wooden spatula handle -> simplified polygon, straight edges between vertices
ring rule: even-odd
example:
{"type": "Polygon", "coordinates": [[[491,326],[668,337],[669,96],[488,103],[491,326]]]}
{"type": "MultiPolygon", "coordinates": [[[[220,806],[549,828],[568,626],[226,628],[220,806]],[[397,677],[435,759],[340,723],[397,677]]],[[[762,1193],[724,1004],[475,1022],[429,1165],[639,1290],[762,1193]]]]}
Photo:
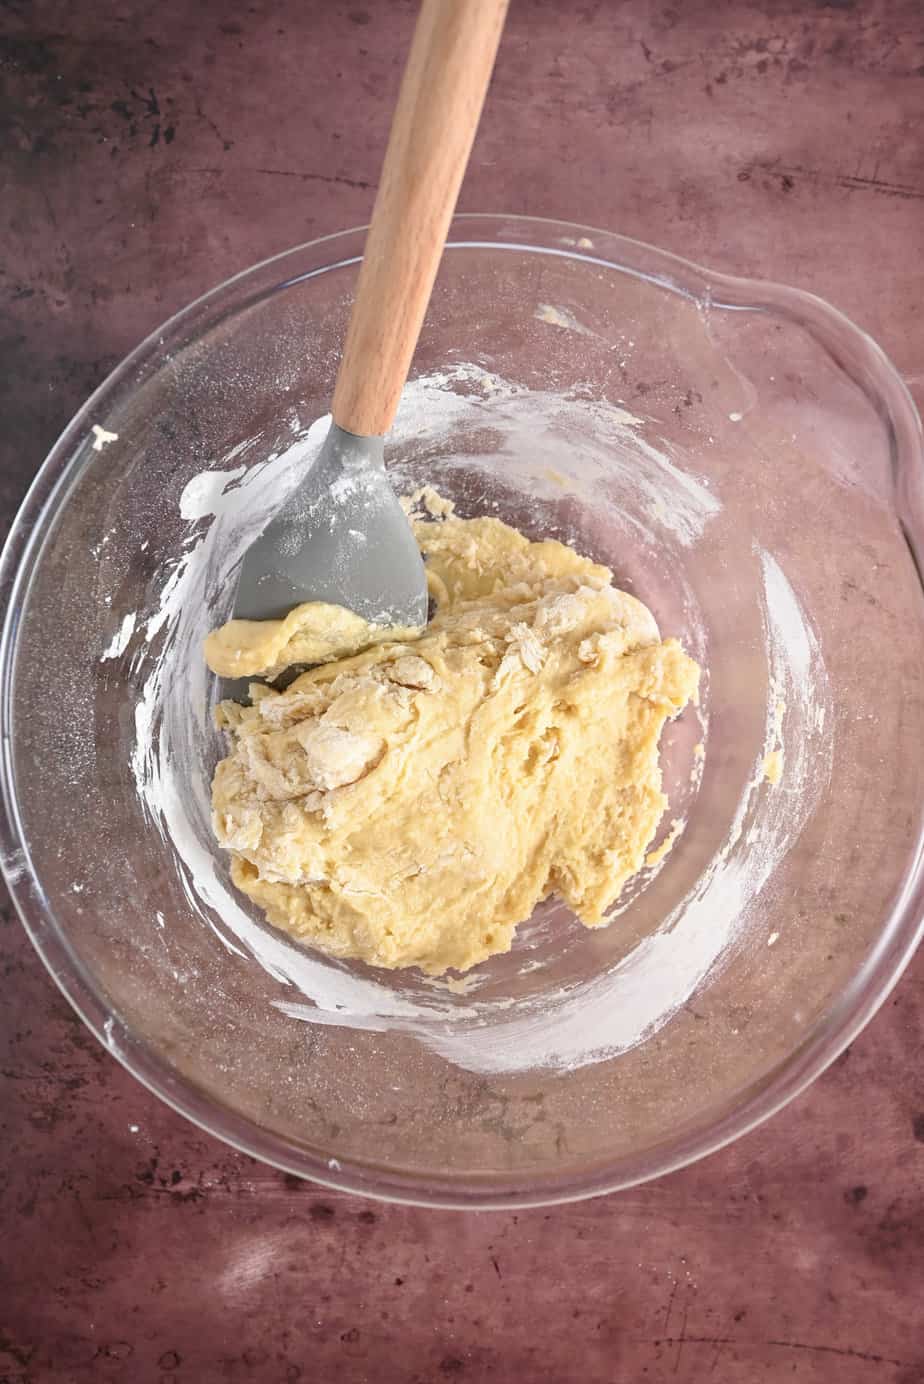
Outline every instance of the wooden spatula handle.
{"type": "Polygon", "coordinates": [[[385,434],[391,425],[418,338],[483,105],[509,0],[423,0],[396,108],[333,401],[333,420],[347,431],[366,436],[385,434]]]}

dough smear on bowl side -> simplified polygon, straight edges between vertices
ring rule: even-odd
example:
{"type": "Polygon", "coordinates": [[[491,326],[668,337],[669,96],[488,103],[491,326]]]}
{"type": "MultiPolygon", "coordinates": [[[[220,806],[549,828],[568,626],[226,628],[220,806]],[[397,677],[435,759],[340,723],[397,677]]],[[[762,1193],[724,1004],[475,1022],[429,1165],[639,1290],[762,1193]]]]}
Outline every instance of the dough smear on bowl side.
{"type": "Polygon", "coordinates": [[[700,670],[675,639],[661,641],[653,616],[639,601],[613,587],[610,572],[556,541],[534,542],[495,518],[460,519],[427,491],[412,519],[437,609],[425,631],[384,631],[337,607],[306,603],[285,617],[240,630],[225,626],[207,640],[208,663],[218,674],[269,673],[314,656],[330,659],[302,674],[283,693],[255,682],[249,708],[225,700],[217,709],[218,723],[230,736],[231,753],[217,765],[212,789],[214,829],[220,844],[232,852],[232,879],[277,928],[326,953],[387,968],[416,967],[429,974],[465,970],[510,947],[515,930],[549,894],[561,897],[587,927],[598,927],[626,881],[641,867],[666,805],[657,753],[662,726],[696,697],[700,670]]]}

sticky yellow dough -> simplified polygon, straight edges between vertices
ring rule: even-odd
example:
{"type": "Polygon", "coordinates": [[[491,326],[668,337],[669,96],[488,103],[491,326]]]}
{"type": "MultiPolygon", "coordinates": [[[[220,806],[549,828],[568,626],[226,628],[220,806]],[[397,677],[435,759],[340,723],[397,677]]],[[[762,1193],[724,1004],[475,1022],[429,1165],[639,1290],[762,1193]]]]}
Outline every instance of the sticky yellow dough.
{"type": "Polygon", "coordinates": [[[217,716],[231,738],[231,754],[217,766],[213,787],[214,826],[220,843],[233,852],[232,878],[277,927],[330,954],[390,968],[415,966],[431,974],[468,968],[511,945],[515,928],[550,893],[561,896],[589,928],[599,925],[627,879],[640,868],[665,806],[657,755],[661,726],[695,696],[700,671],[675,640],[660,641],[653,618],[642,604],[611,586],[610,573],[556,542],[534,543],[494,518],[414,523],[439,607],[425,633],[412,640],[392,640],[302,674],[284,694],[256,685],[253,707],[223,702],[217,716]]]}
{"type": "Polygon", "coordinates": [[[205,642],[205,658],[210,669],[221,676],[235,678],[260,675],[272,679],[294,664],[315,664],[337,659],[386,639],[411,639],[421,631],[413,629],[395,629],[371,624],[355,613],[342,607],[320,602],[297,605],[283,620],[256,621],[235,619],[209,634],[205,642]]]}

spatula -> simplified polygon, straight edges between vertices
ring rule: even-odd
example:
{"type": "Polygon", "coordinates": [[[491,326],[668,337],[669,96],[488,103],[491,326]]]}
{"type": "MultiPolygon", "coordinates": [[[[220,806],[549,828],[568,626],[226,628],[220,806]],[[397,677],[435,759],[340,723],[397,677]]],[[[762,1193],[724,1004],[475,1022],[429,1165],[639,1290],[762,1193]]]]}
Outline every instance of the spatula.
{"type": "Polygon", "coordinates": [[[332,404],[332,422],[324,444],[305,477],[244,556],[234,612],[236,619],[280,618],[301,601],[322,601],[344,606],[376,625],[420,626],[427,620],[427,588],[420,552],[384,470],[384,435],[392,424],[422,324],[482,108],[509,0],[423,0],[398,100],[332,404]]]}

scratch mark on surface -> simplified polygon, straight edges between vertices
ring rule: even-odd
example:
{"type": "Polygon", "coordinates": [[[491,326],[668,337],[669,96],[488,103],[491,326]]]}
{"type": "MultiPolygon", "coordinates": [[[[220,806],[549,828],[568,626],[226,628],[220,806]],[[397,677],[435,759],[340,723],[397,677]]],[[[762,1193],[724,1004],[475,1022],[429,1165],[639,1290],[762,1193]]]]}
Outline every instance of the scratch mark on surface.
{"type": "Polygon", "coordinates": [[[330,184],[338,184],[363,190],[371,190],[375,185],[369,181],[337,175],[326,175],[310,172],[269,168],[256,168],[250,171],[258,174],[296,178],[307,181],[319,181],[330,184]]]}
{"type": "Polygon", "coordinates": [[[833,1355],[898,1368],[908,1368],[911,1362],[853,1348],[782,1340],[749,1340],[744,1338],[686,1334],[685,1329],[686,1312],[680,1336],[656,1338],[648,1343],[656,1347],[678,1346],[678,1352],[674,1368],[676,1374],[682,1348],[688,1345],[702,1345],[720,1348],[733,1345],[741,1349],[762,1349],[771,1348],[833,1355]]]}
{"type": "Polygon", "coordinates": [[[679,1338],[677,1338],[677,1351],[673,1368],[673,1372],[675,1375],[678,1371],[682,1353],[687,1340],[686,1330],[688,1315],[688,1300],[684,1305],[680,1334],[679,1338]]]}
{"type": "Polygon", "coordinates": [[[57,231],[58,225],[56,216],[47,190],[43,181],[39,181],[38,185],[40,193],[44,202],[50,223],[57,231]]]}
{"type": "Polygon", "coordinates": [[[336,175],[332,176],[315,173],[271,168],[237,167],[227,169],[216,166],[201,166],[197,167],[186,167],[183,172],[190,175],[214,176],[230,173],[234,175],[260,175],[293,178],[305,181],[318,181],[328,184],[338,184],[362,190],[374,190],[377,184],[363,180],[336,175]]]}
{"type": "Polygon", "coordinates": [[[909,200],[924,200],[924,189],[908,184],[881,179],[877,176],[868,177],[862,176],[858,172],[850,174],[833,173],[829,174],[816,169],[800,165],[785,166],[775,161],[758,161],[747,166],[738,174],[739,180],[747,181],[753,173],[762,173],[780,178],[785,190],[791,190],[794,178],[803,178],[814,184],[840,187],[846,190],[869,191],[879,195],[909,200]]]}
{"type": "Polygon", "coordinates": [[[665,1332],[668,1328],[674,1301],[678,1290],[678,1283],[675,1281],[668,1301],[665,1315],[664,1326],[665,1332]]]}
{"type": "Polygon", "coordinates": [[[765,1345],[792,1350],[831,1354],[843,1357],[853,1358],[877,1364],[886,1364],[896,1367],[904,1367],[908,1362],[884,1356],[878,1353],[861,1351],[853,1348],[780,1340],[768,1340],[765,1345]]]}
{"type": "Polygon", "coordinates": [[[841,186],[848,188],[862,190],[869,190],[883,195],[905,199],[924,199],[924,190],[906,184],[894,183],[874,177],[848,176],[835,176],[835,181],[841,186]]]}
{"type": "Polygon", "coordinates": [[[216,123],[203,109],[199,93],[194,87],[192,92],[194,100],[196,116],[208,126],[217,139],[221,142],[224,152],[228,152],[233,146],[233,141],[225,137],[216,123]]]}

